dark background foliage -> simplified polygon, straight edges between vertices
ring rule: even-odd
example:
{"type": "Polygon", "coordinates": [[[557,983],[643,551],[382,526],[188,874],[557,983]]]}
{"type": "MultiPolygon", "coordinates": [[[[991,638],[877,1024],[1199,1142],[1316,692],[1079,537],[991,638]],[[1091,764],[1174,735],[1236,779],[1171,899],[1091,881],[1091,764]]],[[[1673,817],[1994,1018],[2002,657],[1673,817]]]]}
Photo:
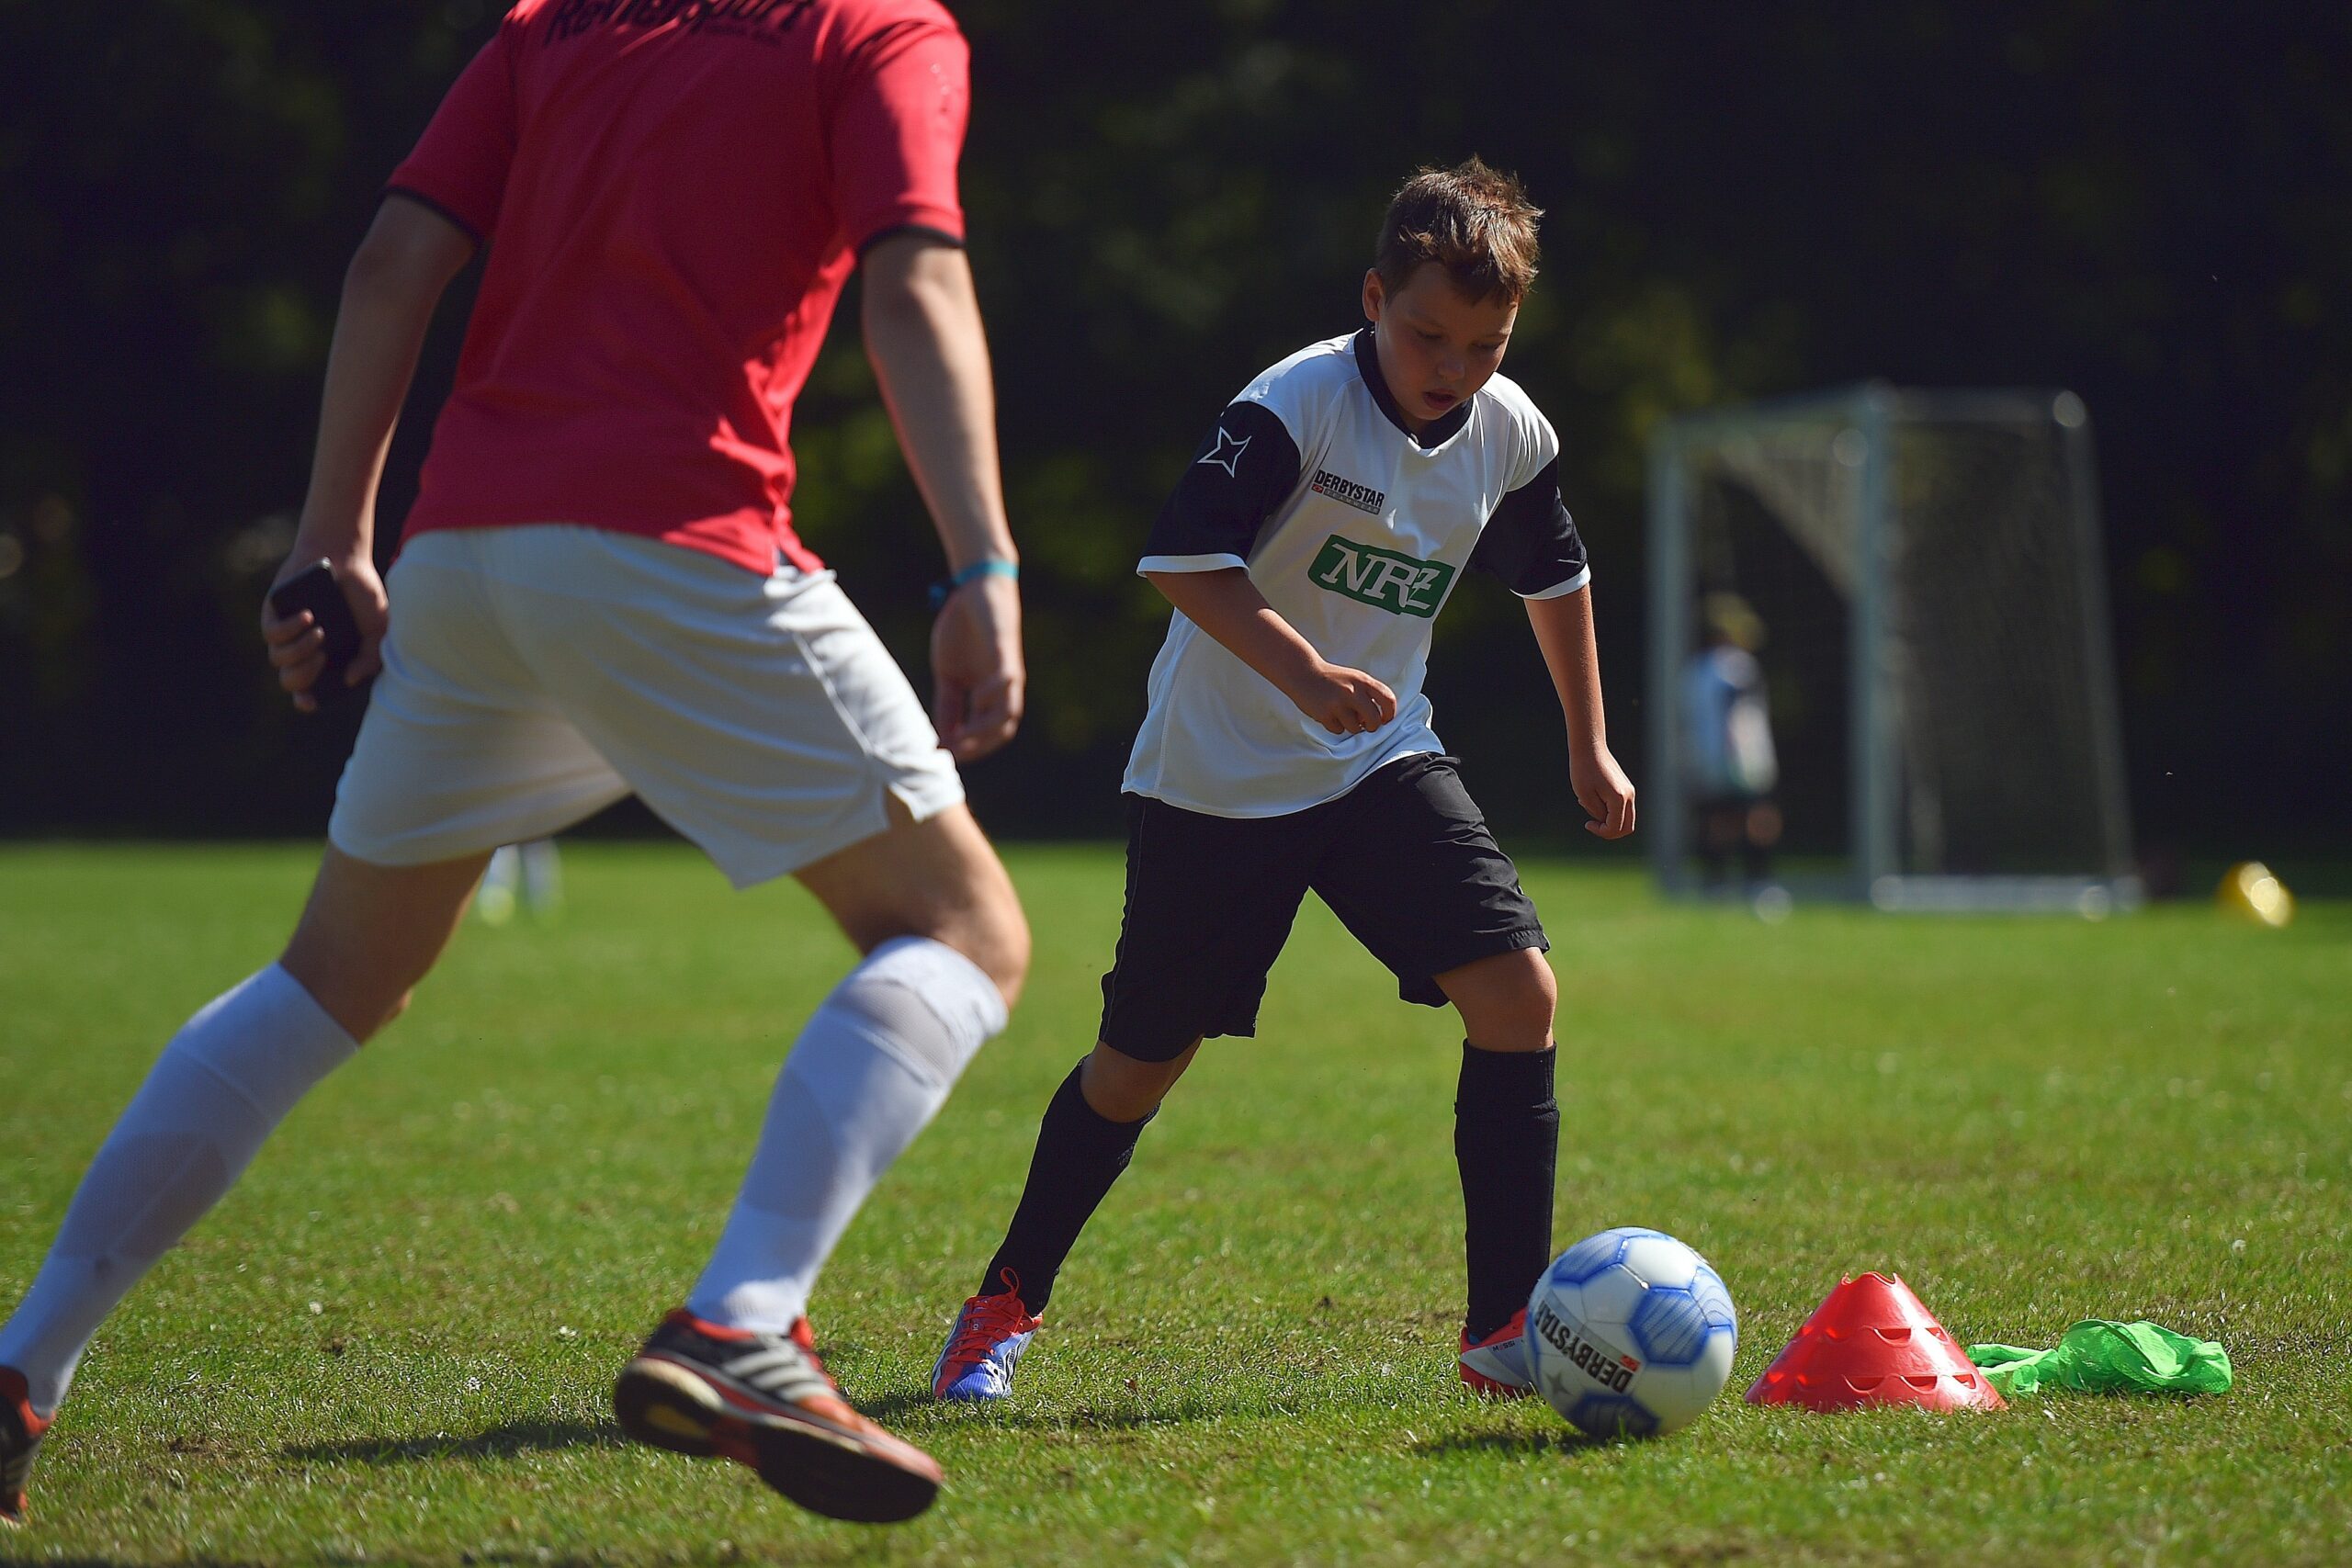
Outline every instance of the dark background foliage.
{"type": "MultiPolygon", "coordinates": [[[[2068,386],[2085,397],[2098,434],[2133,806],[2143,840],[2161,849],[2340,843],[2352,743],[2352,11],[2337,3],[2197,8],[2093,0],[1595,6],[1312,0],[1111,7],[1075,0],[975,0],[956,7],[976,47],[976,116],[965,169],[973,246],[998,360],[1007,484],[1028,561],[1035,718],[1015,749],[973,775],[987,819],[1011,832],[1104,831],[1163,610],[1130,570],[1143,528],[1215,410],[1266,362],[1356,323],[1355,288],[1385,192],[1413,165],[1478,153],[1520,172],[1546,208],[1546,266],[1509,365],[1561,428],[1572,500],[1593,547],[1615,736],[1639,778],[1642,441],[1666,413],[1877,375],[1903,384],[2068,386]]],[[[0,831],[315,832],[322,823],[350,721],[298,721],[280,705],[255,652],[252,616],[300,502],[340,272],[379,188],[497,13],[481,1],[153,0],[116,6],[0,1],[0,831]]],[[[933,549],[851,331],[836,331],[798,418],[802,526],[910,662],[920,660],[933,549]]],[[[1441,723],[1498,818],[1519,831],[1566,832],[1565,767],[1540,663],[1508,596],[1479,584],[1447,612],[1432,684],[1441,723]]],[[[387,481],[383,529],[393,535],[462,331],[465,284],[441,319],[387,481]]]]}

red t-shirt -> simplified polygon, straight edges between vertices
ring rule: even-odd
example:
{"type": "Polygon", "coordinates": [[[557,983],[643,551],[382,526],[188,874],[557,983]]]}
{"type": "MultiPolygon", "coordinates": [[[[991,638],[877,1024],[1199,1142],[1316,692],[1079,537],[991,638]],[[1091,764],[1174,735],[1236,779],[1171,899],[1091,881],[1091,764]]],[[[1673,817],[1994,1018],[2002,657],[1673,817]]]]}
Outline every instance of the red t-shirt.
{"type": "Polygon", "coordinates": [[[704,550],[763,574],[784,558],[813,570],[818,564],[791,529],[789,420],[858,252],[880,236],[911,226],[962,240],[956,172],[968,105],[967,50],[951,17],[933,0],[522,0],[455,85],[390,188],[431,206],[489,243],[488,261],[450,399],[440,416],[406,531],[557,522],[605,526],[704,550]]]}

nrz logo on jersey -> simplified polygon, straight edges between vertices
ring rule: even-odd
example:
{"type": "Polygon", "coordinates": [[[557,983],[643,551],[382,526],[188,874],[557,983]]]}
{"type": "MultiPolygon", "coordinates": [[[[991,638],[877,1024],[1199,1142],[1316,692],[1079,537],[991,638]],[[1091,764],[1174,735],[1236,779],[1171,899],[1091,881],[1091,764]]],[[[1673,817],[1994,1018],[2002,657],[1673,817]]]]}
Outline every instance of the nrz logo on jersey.
{"type": "Polygon", "coordinates": [[[1534,1324],[1538,1333],[1554,1348],[1599,1383],[1618,1393],[1624,1393],[1640,1365],[1631,1355],[1612,1359],[1608,1354],[1582,1338],[1571,1326],[1559,1317],[1548,1302],[1539,1307],[1534,1324]]]}
{"type": "Polygon", "coordinates": [[[1336,535],[1329,536],[1310,567],[1310,576],[1320,587],[1392,613],[1428,618],[1434,616],[1454,575],[1453,567],[1360,544],[1336,535]]]}
{"type": "Polygon", "coordinates": [[[1318,469],[1310,487],[1314,491],[1375,516],[1381,514],[1385,507],[1385,492],[1341,478],[1327,470],[1318,469]]]}

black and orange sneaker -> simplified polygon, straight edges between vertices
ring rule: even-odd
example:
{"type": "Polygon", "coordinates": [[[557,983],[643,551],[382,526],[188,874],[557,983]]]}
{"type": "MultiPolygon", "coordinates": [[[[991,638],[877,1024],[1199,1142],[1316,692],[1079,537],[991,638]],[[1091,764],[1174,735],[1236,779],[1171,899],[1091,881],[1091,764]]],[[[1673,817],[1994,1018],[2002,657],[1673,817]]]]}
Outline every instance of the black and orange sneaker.
{"type": "Polygon", "coordinates": [[[927,1454],[893,1436],[848,1404],[815,1354],[812,1333],[805,1317],[786,1336],[720,1327],[680,1309],[669,1315],[619,1376],[615,1392],[615,1413],[625,1434],[636,1440],[694,1457],[724,1457],[752,1468],[767,1485],[803,1507],[830,1517],[869,1524],[912,1518],[931,1505],[942,1483],[941,1470],[927,1454]]]}
{"type": "Polygon", "coordinates": [[[27,1520],[27,1485],[40,1444],[51,1424],[50,1419],[38,1416],[30,1406],[27,1379],[17,1369],[0,1367],[0,1526],[21,1526],[27,1520]]]}
{"type": "Polygon", "coordinates": [[[1466,1327],[1463,1330],[1458,1367],[1461,1381],[1474,1392],[1488,1398],[1506,1399],[1524,1397],[1535,1392],[1525,1343],[1526,1315],[1523,1308],[1490,1335],[1474,1343],[1466,1327]]]}

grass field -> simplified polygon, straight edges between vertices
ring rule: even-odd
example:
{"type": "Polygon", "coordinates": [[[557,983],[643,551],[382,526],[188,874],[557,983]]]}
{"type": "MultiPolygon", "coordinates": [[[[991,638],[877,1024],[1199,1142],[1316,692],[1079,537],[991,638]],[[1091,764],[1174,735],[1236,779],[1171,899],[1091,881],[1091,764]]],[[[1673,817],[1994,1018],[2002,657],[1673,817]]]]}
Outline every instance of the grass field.
{"type": "MultiPolygon", "coordinates": [[[[2352,905],[2316,903],[2285,933],[2234,927],[2193,906],[2109,922],[1892,919],[1824,909],[1768,929],[1730,911],[1662,907],[1630,872],[1530,866],[1564,985],[1559,1242],[1612,1223],[1659,1225],[1710,1255],[1743,1313],[1734,1390],[1692,1430],[1654,1445],[1583,1445],[1544,1409],[1475,1404],[1450,1370],[1462,1291],[1449,1108],[1457,1049],[1448,1017],[1398,1004],[1384,975],[1314,907],[1276,974],[1260,1039],[1210,1047],[1072,1260],[1010,1411],[934,1408],[922,1394],[943,1328],[1001,1231],[1046,1097],[1089,1041],[1121,892],[1113,852],[1057,847],[1012,856],[1040,937],[1030,999],[852,1231],[819,1292],[819,1337],[852,1394],[943,1460],[952,1488],[924,1519],[887,1532],[804,1517],[741,1472],[623,1447],[605,1409],[613,1371],[697,1270],[749,1153],[778,1055],[847,953],[795,888],[732,896],[702,863],[668,846],[588,845],[571,853],[571,908],[552,928],[469,929],[413,1012],[300,1109],[238,1190],[103,1330],[35,1476],[36,1528],[0,1540],[1,1561],[1056,1562],[2343,1562],[2352,1553],[2352,905]],[[1996,1416],[1812,1417],[1736,1399],[1842,1271],[1899,1270],[1961,1339],[2046,1344],[2077,1316],[2147,1317],[2227,1343],[2239,1386],[2217,1400],[2041,1398],[1996,1416]]],[[[304,851],[126,848],[0,850],[0,1306],[30,1277],[84,1163],[162,1042],[195,1006],[271,956],[307,881],[304,851]]]]}

